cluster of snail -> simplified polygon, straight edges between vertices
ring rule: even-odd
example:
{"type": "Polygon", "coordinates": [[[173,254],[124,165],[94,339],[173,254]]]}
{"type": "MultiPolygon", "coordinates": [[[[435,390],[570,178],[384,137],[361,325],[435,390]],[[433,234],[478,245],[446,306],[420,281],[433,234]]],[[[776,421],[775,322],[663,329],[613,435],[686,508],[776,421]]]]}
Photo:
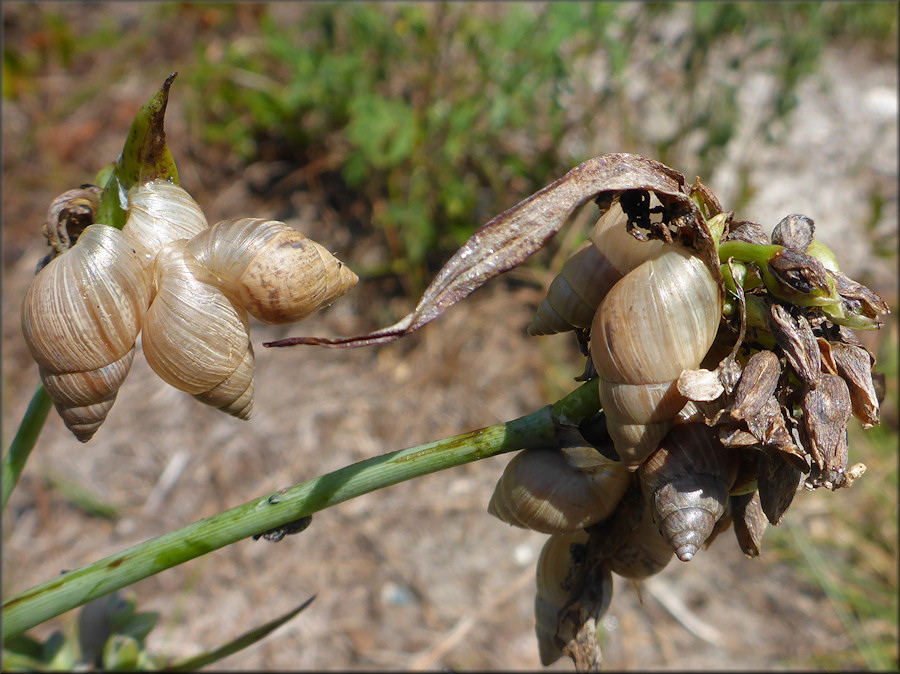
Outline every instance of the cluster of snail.
{"type": "Polygon", "coordinates": [[[718,212],[707,220],[723,262],[720,269],[707,263],[697,251],[676,238],[646,236],[646,231],[665,229],[667,222],[650,223],[652,192],[624,193],[609,204],[585,242],[561,267],[527,331],[534,336],[574,330],[589,360],[584,378],[597,377],[606,433],[582,433],[590,446],[523,450],[509,462],[498,482],[487,510],[506,523],[550,534],[537,564],[536,629],[541,659],[546,666],[570,651],[574,633],[586,618],[598,619],[610,604],[612,572],[636,581],[661,571],[674,556],[686,562],[732,524],[743,553],[756,557],[767,521],[777,525],[802,482],[806,488],[847,486],[865,470],[864,464],[847,467],[846,425],[852,412],[867,427],[878,422],[878,401],[871,368],[875,360],[846,326],[867,327],[888,309],[876,295],[839,273],[833,254],[813,237],[813,222],[802,216],[788,216],[775,228],[771,241],[756,224],[731,222],[731,214],[718,212]],[[781,278],[800,287],[789,302],[765,275],[780,267],[791,267],[781,278]],[[768,265],[741,255],[751,249],[779,260],[768,265]]]}
{"type": "Polygon", "coordinates": [[[333,302],[356,284],[357,276],[317,243],[282,222],[255,218],[229,219],[210,226],[198,204],[183,188],[169,181],[157,180],[134,186],[127,194],[127,219],[122,229],[91,221],[99,203],[99,189],[87,187],[64,194],[51,207],[45,233],[57,253],[35,276],[22,306],[22,329],[45,387],[65,423],[80,441],[87,442],[103,423],[132,364],[138,335],[149,365],[166,382],[203,402],[240,418],[249,418],[252,412],[254,356],[249,334],[248,314],[268,324],[293,323],[333,302]]]}

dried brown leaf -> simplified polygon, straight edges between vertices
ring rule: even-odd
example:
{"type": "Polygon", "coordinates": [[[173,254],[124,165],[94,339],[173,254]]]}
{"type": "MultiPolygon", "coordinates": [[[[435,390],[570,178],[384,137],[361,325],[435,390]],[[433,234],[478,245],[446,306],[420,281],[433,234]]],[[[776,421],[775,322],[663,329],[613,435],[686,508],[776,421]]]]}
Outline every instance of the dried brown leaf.
{"type": "MultiPolygon", "coordinates": [[[[654,160],[631,154],[608,154],[588,160],[574,168],[561,178],[486,223],[456,252],[425,291],[415,310],[393,325],[364,335],[342,338],[293,337],[265,343],[264,346],[318,345],[334,348],[349,348],[390,342],[416,330],[433,320],[448,308],[493,278],[517,266],[547,243],[566,222],[573,212],[588,201],[628,190],[652,190],[667,211],[699,215],[699,210],[689,197],[691,190],[682,174],[654,160]]],[[[700,231],[700,236],[710,237],[708,232],[700,231]]]]}

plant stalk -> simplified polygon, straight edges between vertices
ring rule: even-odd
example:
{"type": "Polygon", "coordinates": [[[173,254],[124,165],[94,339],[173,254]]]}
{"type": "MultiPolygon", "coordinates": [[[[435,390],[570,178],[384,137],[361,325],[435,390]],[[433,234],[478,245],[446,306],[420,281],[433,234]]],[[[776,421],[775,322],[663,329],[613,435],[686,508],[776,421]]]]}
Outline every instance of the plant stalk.
{"type": "Polygon", "coordinates": [[[2,461],[0,468],[2,472],[2,504],[0,504],[0,512],[4,509],[19,478],[24,469],[25,464],[31,452],[34,447],[52,406],[52,401],[42,384],[39,384],[29,404],[15,437],[2,461]]]}
{"type": "Polygon", "coordinates": [[[6,640],[64,612],[162,571],[256,534],[268,531],[361,495],[417,477],[510,451],[559,446],[572,436],[572,426],[582,419],[596,415],[600,405],[597,381],[592,379],[556,403],[514,420],[438,441],[370,458],[273,494],[264,496],[64,574],[7,600],[3,605],[2,638],[6,640]]]}

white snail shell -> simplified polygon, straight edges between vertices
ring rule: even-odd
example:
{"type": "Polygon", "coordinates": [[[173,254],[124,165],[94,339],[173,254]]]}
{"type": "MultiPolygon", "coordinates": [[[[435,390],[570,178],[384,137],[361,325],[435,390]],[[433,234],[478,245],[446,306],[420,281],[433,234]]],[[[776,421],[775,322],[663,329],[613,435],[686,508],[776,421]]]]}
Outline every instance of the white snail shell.
{"type": "Polygon", "coordinates": [[[44,385],[66,424],[81,442],[86,442],[103,422],[130,367],[134,345],[150,300],[150,282],[138,246],[120,231],[107,225],[95,224],[86,228],[71,249],[54,259],[35,277],[26,294],[22,309],[22,326],[27,344],[39,366],[44,385]]]}
{"type": "Polygon", "coordinates": [[[591,231],[590,240],[584,243],[564,264],[560,272],[553,280],[544,299],[539,306],[528,331],[530,335],[545,335],[581,328],[589,328],[597,308],[603,298],[616,282],[635,267],[658,253],[665,244],[659,241],[639,241],[626,231],[627,217],[616,200],[600,218],[591,231]]]}
{"type": "Polygon", "coordinates": [[[611,461],[589,446],[559,450],[531,449],[524,450],[515,456],[506,467],[498,482],[488,507],[489,513],[510,524],[552,534],[576,531],[603,519],[612,513],[628,486],[630,474],[621,463],[611,461]]]}
{"type": "Polygon", "coordinates": [[[154,269],[156,294],[146,316],[142,337],[143,350],[149,365],[167,383],[239,418],[248,418],[252,412],[253,373],[253,356],[246,311],[235,306],[221,289],[198,280],[197,262],[184,252],[188,242],[181,240],[166,245],[157,256],[154,269]]]}
{"type": "Polygon", "coordinates": [[[252,413],[253,353],[248,330],[248,312],[268,323],[293,322],[333,302],[357,283],[357,276],[317,243],[281,222],[251,218],[223,221],[210,228],[198,204],[182,187],[160,179],[132,188],[128,194],[128,215],[122,231],[105,225],[93,225],[84,230],[74,247],[52,262],[33,281],[22,309],[23,330],[46,387],[66,423],[79,439],[86,442],[103,422],[130,367],[136,338],[143,328],[143,349],[152,368],[167,382],[206,403],[243,419],[252,413]]]}
{"type": "Polygon", "coordinates": [[[676,381],[683,370],[697,368],[712,344],[718,328],[722,307],[718,286],[704,263],[690,250],[678,245],[669,245],[653,258],[645,261],[623,277],[608,293],[597,310],[591,328],[591,356],[600,379],[600,399],[607,421],[608,431],[622,460],[630,466],[639,465],[654,449],[672,425],[676,416],[687,401],[677,390],[676,381]]]}
{"type": "Polygon", "coordinates": [[[148,265],[152,264],[162,247],[172,241],[192,238],[208,227],[207,219],[197,203],[188,192],[178,185],[165,180],[155,180],[135,187],[128,192],[128,209],[126,222],[122,231],[135,241],[140,243],[147,252],[148,265]]]}

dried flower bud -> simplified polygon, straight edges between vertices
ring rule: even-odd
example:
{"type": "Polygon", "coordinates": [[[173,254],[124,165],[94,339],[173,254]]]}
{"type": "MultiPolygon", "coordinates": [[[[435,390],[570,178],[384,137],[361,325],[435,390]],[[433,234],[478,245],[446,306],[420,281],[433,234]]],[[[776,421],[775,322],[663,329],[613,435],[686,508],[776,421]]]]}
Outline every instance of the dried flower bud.
{"type": "Polygon", "coordinates": [[[769,245],[770,241],[762,226],[756,223],[747,221],[738,221],[732,223],[729,233],[725,238],[726,241],[731,240],[743,241],[759,245],[769,245]]]}
{"type": "Polygon", "coordinates": [[[879,423],[879,402],[875,385],[873,380],[872,359],[868,351],[863,347],[839,342],[830,342],[830,355],[838,374],[843,378],[849,389],[853,413],[862,423],[864,428],[869,428],[879,423]]]}
{"type": "Polygon", "coordinates": [[[879,329],[883,324],[882,317],[890,313],[890,309],[883,299],[865,286],[849,278],[840,272],[828,270],[827,273],[833,280],[840,303],[835,305],[823,307],[823,311],[833,322],[853,328],[864,329],[879,329]]]}
{"type": "Polygon", "coordinates": [[[758,557],[761,552],[761,541],[768,524],[767,519],[761,505],[760,496],[758,492],[750,494],[731,496],[732,513],[735,533],[742,552],[749,557],[758,557]]]}
{"type": "Polygon", "coordinates": [[[760,455],[758,482],[760,502],[761,507],[767,518],[773,525],[777,525],[782,519],[792,501],[800,483],[801,472],[786,462],[778,453],[768,451],[760,455]]]}
{"type": "Polygon", "coordinates": [[[768,324],[777,344],[781,347],[788,359],[789,363],[798,376],[808,383],[814,383],[819,376],[821,365],[821,357],[818,345],[807,320],[800,314],[795,320],[786,309],[778,304],[773,304],[770,310],[768,324]]]}
{"type": "Polygon", "coordinates": [[[820,472],[819,484],[833,483],[835,488],[842,486],[844,473],[846,469],[848,456],[846,428],[851,414],[851,400],[848,386],[841,377],[824,373],[816,384],[808,386],[801,403],[804,425],[808,442],[808,450],[820,472]]]}
{"type": "Polygon", "coordinates": [[[768,258],[766,267],[762,272],[764,281],[769,292],[779,298],[799,306],[820,306],[839,305],[841,301],[837,293],[834,280],[819,261],[809,255],[785,247],[768,258]]]}
{"type": "Polygon", "coordinates": [[[772,351],[764,350],[753,355],[744,368],[737,386],[734,391],[734,401],[730,414],[735,420],[746,420],[754,417],[762,411],[770,397],[774,394],[781,372],[781,368],[777,357],[772,351]]]}
{"type": "Polygon", "coordinates": [[[803,215],[791,214],[782,219],[775,227],[772,234],[772,243],[783,246],[797,252],[804,253],[813,239],[815,229],[813,220],[803,215]]]}

